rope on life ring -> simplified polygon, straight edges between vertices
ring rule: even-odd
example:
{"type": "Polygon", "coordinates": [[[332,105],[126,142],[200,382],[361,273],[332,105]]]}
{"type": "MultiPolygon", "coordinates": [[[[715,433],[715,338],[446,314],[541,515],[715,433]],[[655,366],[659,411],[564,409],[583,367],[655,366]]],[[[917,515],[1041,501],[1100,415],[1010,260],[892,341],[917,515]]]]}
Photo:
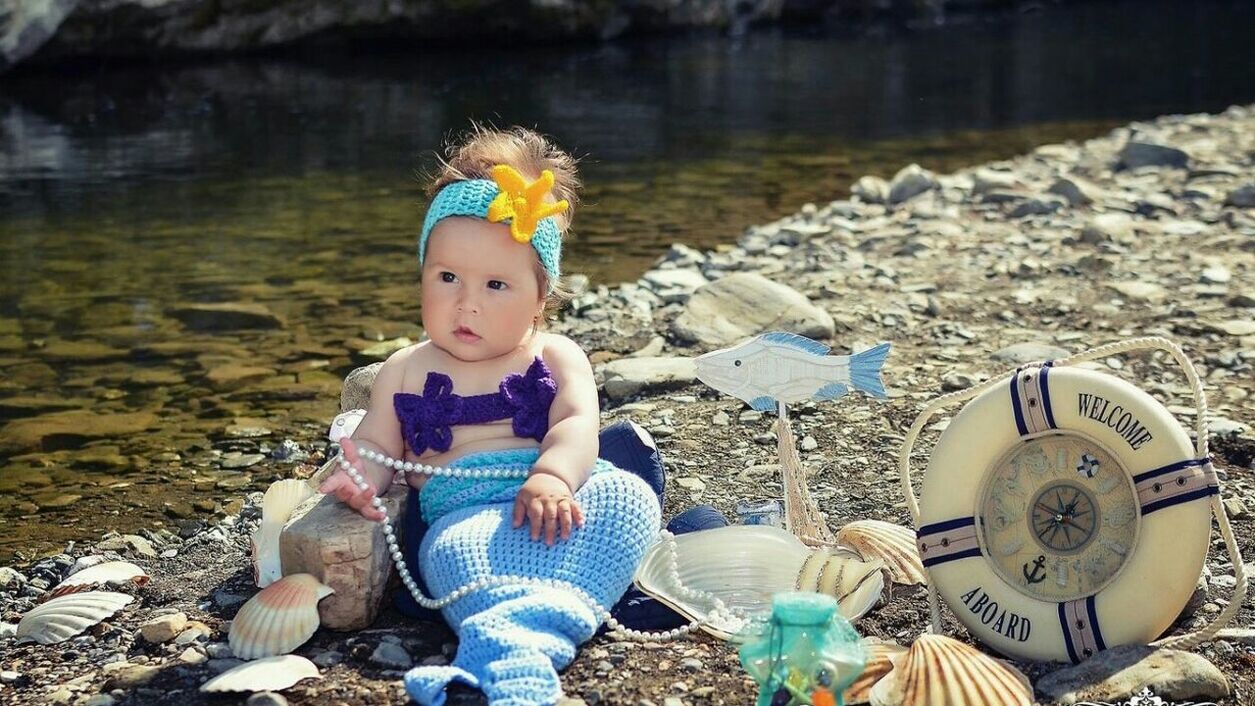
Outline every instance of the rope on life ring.
{"type": "MultiPolygon", "coordinates": [[[[1152,513],[1206,499],[1210,515],[1214,516],[1234,567],[1235,584],[1230,603],[1208,624],[1198,631],[1150,642],[1153,646],[1187,650],[1213,637],[1239,610],[1247,592],[1247,579],[1238,547],[1221,500],[1219,484],[1209,456],[1206,401],[1200,377],[1179,346],[1162,337],[1144,337],[1102,346],[1062,360],[1033,363],[1019,368],[1013,377],[999,376],[971,388],[943,395],[929,403],[916,419],[905,437],[899,457],[901,487],[925,550],[929,541],[940,552],[924,560],[925,567],[982,555],[975,516],[962,517],[921,527],[921,510],[911,483],[910,454],[923,428],[936,412],[954,403],[977,398],[993,388],[1010,384],[1011,413],[1006,415],[1007,426],[1014,420],[1014,434],[1023,441],[1076,430],[1058,427],[1050,402],[1049,374],[1060,378],[1085,372],[1062,373],[1068,367],[1130,351],[1152,349],[1168,352],[1179,364],[1191,388],[1196,405],[1195,444],[1190,458],[1173,458],[1162,464],[1133,474],[1131,481],[1143,524],[1152,528],[1152,513]],[[1038,373],[1020,375],[1032,369],[1038,373]]],[[[1107,645],[1099,628],[1094,595],[1058,603],[1058,615],[1068,656],[1075,661],[1121,641],[1107,645]]],[[[932,633],[942,633],[938,586],[931,580],[928,589],[932,633]]],[[[1171,415],[1150,397],[1123,381],[1095,373],[1085,373],[1091,378],[1105,378],[1136,391],[1171,421],[1171,415]]],[[[1177,424],[1172,424],[1180,454],[1189,453],[1189,443],[1177,424]]],[[[1126,453],[1116,449],[1112,454],[1127,468],[1136,468],[1126,453]]],[[[1014,645],[1000,643],[995,646],[1015,653],[1014,645]]],[[[1199,556],[1199,562],[1205,561],[1209,540],[1199,556]]],[[[962,412],[951,421],[950,432],[962,416],[962,412]]],[[[1203,536],[1210,535],[1210,521],[1206,521],[1203,536]]],[[[1190,579],[1189,591],[1197,579],[1197,573],[1190,579]]],[[[1131,445],[1138,439],[1124,438],[1131,445]]]]}

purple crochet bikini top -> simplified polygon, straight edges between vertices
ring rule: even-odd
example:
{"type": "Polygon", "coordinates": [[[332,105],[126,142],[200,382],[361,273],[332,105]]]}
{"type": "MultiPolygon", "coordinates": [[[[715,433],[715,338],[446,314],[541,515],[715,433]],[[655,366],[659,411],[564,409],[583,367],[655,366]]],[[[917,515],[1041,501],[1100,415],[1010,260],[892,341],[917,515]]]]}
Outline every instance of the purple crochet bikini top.
{"type": "Polygon", "coordinates": [[[407,393],[394,393],[394,407],[400,422],[403,438],[414,454],[419,455],[429,448],[442,453],[450,448],[452,439],[451,426],[484,423],[510,418],[515,436],[541,441],[548,429],[549,410],[558,386],[545,362],[537,356],[524,374],[509,374],[500,382],[500,392],[471,396],[460,396],[452,392],[452,381],[449,376],[435,372],[428,372],[422,395],[407,393]]]}

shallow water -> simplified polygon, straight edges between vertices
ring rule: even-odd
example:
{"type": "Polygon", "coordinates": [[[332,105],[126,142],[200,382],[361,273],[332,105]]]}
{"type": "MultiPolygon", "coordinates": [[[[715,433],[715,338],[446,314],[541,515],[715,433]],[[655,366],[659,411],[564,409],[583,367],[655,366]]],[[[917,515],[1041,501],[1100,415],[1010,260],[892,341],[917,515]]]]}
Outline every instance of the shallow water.
{"type": "Polygon", "coordinates": [[[247,462],[291,438],[306,445],[320,437],[337,404],[340,377],[364,358],[355,354],[375,340],[419,335],[413,250],[424,202],[415,172],[431,165],[430,151],[470,117],[539,126],[584,158],[585,199],[564,266],[601,284],[633,279],[674,241],[705,248],[734,241],[745,227],[845,195],[862,173],[887,176],[911,161],[941,171],[1021,153],[1041,143],[1094,137],[1121,123],[1164,113],[1218,110],[1255,97],[1252,54],[1230,28],[1251,25],[1255,11],[1238,3],[1110,2],[964,21],[941,29],[848,36],[817,30],[771,30],[741,37],[632,41],[603,46],[474,52],[252,60],[153,68],[120,66],[13,75],[0,84],[0,418],[0,560],[122,530],[201,518],[292,470],[292,462],[247,462]],[[198,332],[181,306],[209,302],[262,305],[277,317],[257,329],[198,332]]]}

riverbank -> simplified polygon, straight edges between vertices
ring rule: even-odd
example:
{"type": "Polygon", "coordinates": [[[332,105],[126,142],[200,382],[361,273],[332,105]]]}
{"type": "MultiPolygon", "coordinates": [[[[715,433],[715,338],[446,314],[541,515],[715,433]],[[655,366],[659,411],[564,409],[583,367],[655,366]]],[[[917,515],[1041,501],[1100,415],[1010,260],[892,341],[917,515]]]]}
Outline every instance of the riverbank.
{"type": "MultiPolygon", "coordinates": [[[[1255,111],[1245,106],[1218,115],[1170,116],[1129,126],[1082,144],[1046,145],[1020,157],[938,176],[916,169],[859,180],[854,198],[807,206],[783,220],[748,228],[737,245],[703,253],[678,245],[638,282],[584,292],[553,327],[581,342],[597,366],[606,400],[604,417],[638,420],[657,437],[668,465],[668,516],[696,502],[709,502],[731,516],[736,500],[779,494],[771,419],[694,382],[682,359],[722,346],[737,331],[711,322],[745,323],[771,306],[766,294],[785,296],[792,326],[846,350],[884,339],[895,345],[885,371],[891,399],[881,404],[858,397],[799,408],[794,424],[815,495],[833,527],[861,517],[911,524],[898,488],[895,458],[906,428],[929,398],[997,375],[1024,359],[1057,357],[1132,336],[1164,333],[1180,343],[1205,376],[1212,411],[1212,444],[1234,526],[1247,562],[1255,560],[1255,443],[1252,439],[1255,281],[1255,111]],[[793,295],[766,287],[755,311],[738,311],[712,293],[754,274],[790,287],[793,295]]],[[[16,645],[4,628],[0,700],[17,703],[180,704],[243,702],[202,696],[195,688],[233,663],[225,643],[227,622],[253,592],[247,540],[258,519],[255,493],[239,513],[183,539],[166,530],[69,548],[66,554],[0,573],[6,623],[13,623],[82,557],[115,552],[144,566],[153,578],[135,603],[101,626],[58,646],[16,645]],[[182,612],[199,624],[178,638],[152,645],[136,636],[137,627],[161,613],[182,612]]],[[[754,693],[730,646],[701,637],[664,645],[639,645],[600,638],[587,645],[563,678],[568,694],[589,704],[748,704],[754,693]]],[[[402,703],[399,660],[438,662],[451,656],[452,636],[443,626],[412,622],[388,610],[372,629],[344,635],[321,631],[297,652],[319,663],[324,678],[283,692],[292,704],[402,703]]],[[[1190,422],[1189,387],[1159,355],[1105,360],[1106,370],[1138,383],[1190,422]]],[[[857,624],[861,633],[908,642],[928,624],[923,590],[895,589],[889,601],[857,624]]],[[[1217,704],[1249,704],[1255,691],[1250,630],[1199,648],[1229,680],[1234,693],[1217,704]]],[[[1213,550],[1203,592],[1177,630],[1188,629],[1222,609],[1233,581],[1233,566],[1213,550]]],[[[1255,614],[1248,601],[1232,627],[1252,626],[1255,614]]],[[[270,459],[270,471],[290,475],[296,465],[270,459]]],[[[1021,665],[1035,680],[1056,667],[1021,665]]],[[[298,446],[317,450],[318,436],[312,431],[298,446]]]]}

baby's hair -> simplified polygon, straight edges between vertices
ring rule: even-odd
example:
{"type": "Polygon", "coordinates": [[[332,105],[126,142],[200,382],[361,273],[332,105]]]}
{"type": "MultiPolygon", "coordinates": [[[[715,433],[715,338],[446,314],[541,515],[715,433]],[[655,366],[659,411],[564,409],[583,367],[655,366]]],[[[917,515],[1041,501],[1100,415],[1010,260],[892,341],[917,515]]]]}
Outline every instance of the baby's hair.
{"type": "MultiPolygon", "coordinates": [[[[442,155],[438,155],[439,171],[430,181],[426,194],[432,198],[443,187],[454,182],[473,179],[491,179],[491,168],[500,164],[510,165],[530,181],[540,177],[542,170],[548,169],[554,174],[554,185],[548,200],[555,201],[566,199],[569,205],[565,212],[553,216],[564,239],[568,234],[579,200],[578,190],[581,186],[576,159],[547,137],[533,130],[519,126],[502,129],[472,121],[470,128],[446,143],[442,155]]],[[[571,299],[574,293],[563,278],[554,283],[546,301],[545,316],[551,315],[571,299]]],[[[548,276],[538,259],[536,269],[542,292],[547,289],[548,276]]]]}

